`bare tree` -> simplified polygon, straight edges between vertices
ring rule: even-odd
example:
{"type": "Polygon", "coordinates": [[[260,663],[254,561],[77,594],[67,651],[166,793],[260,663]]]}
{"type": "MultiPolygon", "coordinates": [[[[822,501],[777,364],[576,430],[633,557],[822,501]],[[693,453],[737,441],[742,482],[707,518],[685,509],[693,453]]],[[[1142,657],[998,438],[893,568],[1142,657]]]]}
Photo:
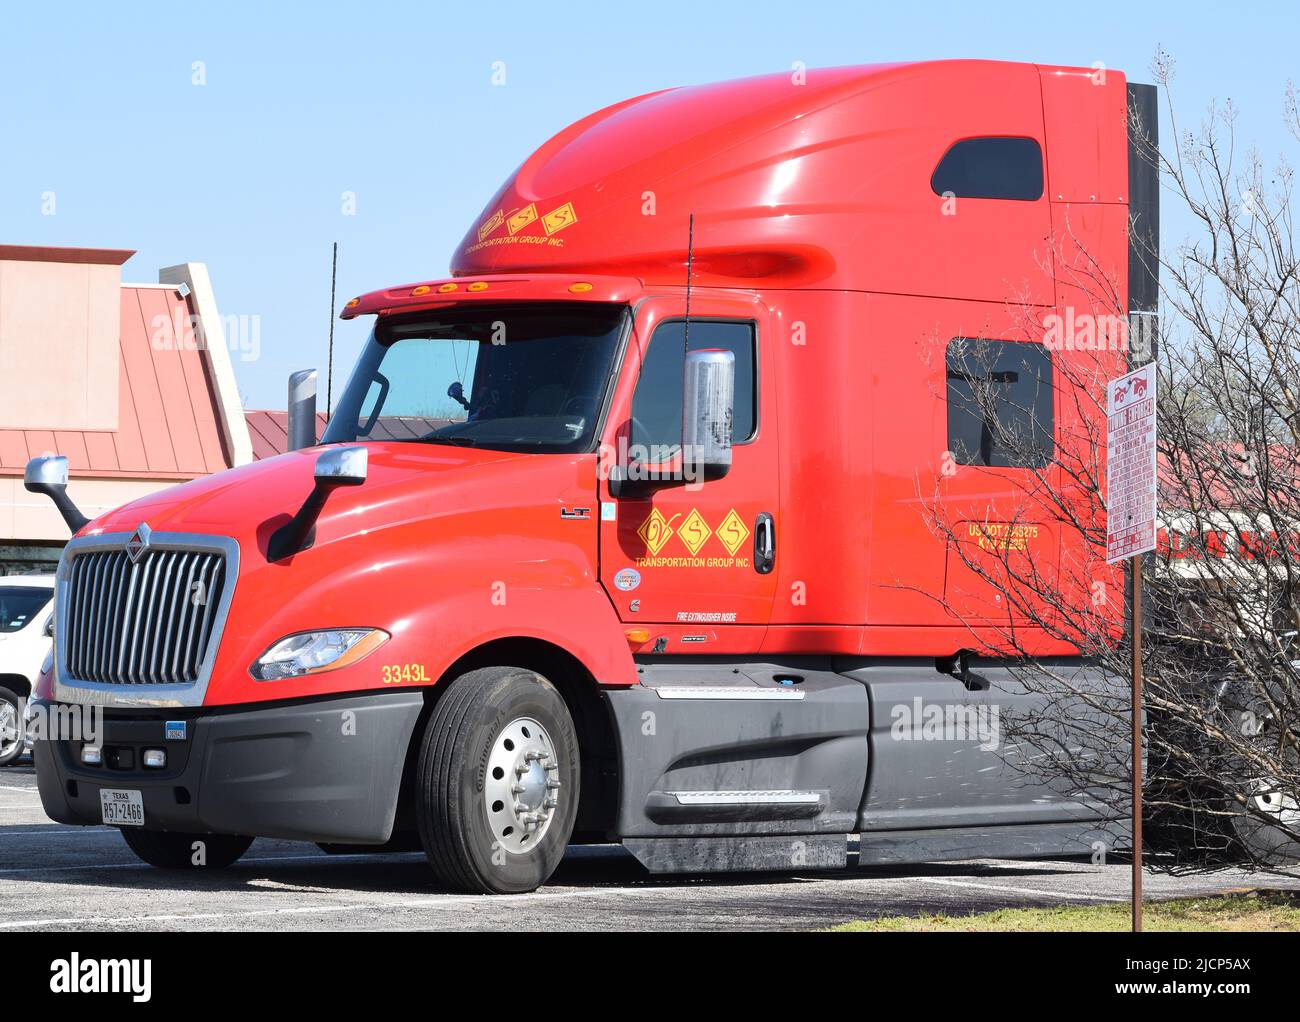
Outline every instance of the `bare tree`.
{"type": "MultiPolygon", "coordinates": [[[[1160,549],[1145,560],[1145,729],[1149,782],[1146,798],[1153,866],[1176,870],[1212,867],[1231,857],[1267,870],[1300,860],[1300,442],[1300,265],[1294,241],[1291,168],[1283,161],[1268,169],[1256,150],[1239,151],[1233,106],[1211,108],[1197,131],[1181,132],[1169,92],[1174,63],[1159,51],[1152,68],[1174,127],[1175,143],[1157,149],[1137,117],[1130,126],[1142,157],[1157,166],[1165,203],[1185,210],[1194,226],[1191,236],[1163,253],[1150,246],[1140,255],[1160,271],[1162,333],[1158,359],[1160,549]]],[[[1069,358],[1053,358],[1051,376],[1037,381],[1056,397],[1055,441],[1045,455],[1033,405],[1018,398],[975,341],[947,375],[981,423],[980,450],[958,459],[972,471],[1016,479],[1017,499],[992,511],[983,531],[952,514],[943,476],[926,500],[930,525],[982,586],[997,593],[1002,611],[986,653],[1017,662],[1019,681],[1044,695],[1038,711],[1002,721],[1005,736],[1034,755],[1018,757],[1018,767],[1054,777],[1057,785],[1089,794],[1119,817],[1128,812],[1129,642],[1124,630],[1124,577],[1105,562],[1105,382],[1114,373],[1113,336],[1096,336],[1096,358],[1072,349],[1069,358]],[[1036,655],[1029,634],[1059,639],[1105,669],[1107,681],[1081,684],[1061,661],[1036,655]],[[1060,564],[1039,562],[1015,536],[1046,525],[1061,540],[1060,564]]],[[[1117,284],[1065,227],[1045,267],[1099,322],[1126,322],[1117,284]]],[[[1015,308],[1021,339],[1054,347],[1039,309],[1015,308]]],[[[1300,141],[1295,90],[1287,88],[1284,119],[1292,139],[1300,141]]],[[[950,592],[940,597],[959,617],[965,608],[950,592]]],[[[1010,375],[1043,373],[1028,359],[1010,375]]]]}

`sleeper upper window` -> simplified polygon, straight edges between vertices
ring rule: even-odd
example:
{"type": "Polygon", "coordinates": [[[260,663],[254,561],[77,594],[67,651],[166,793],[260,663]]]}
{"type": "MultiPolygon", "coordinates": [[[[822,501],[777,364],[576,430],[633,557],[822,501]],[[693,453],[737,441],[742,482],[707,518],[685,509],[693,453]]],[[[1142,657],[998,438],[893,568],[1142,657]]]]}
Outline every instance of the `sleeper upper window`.
{"type": "Polygon", "coordinates": [[[1042,197],[1044,180],[1042,154],[1038,142],[1032,138],[1010,137],[982,137],[962,140],[954,144],[943,157],[933,173],[931,183],[933,191],[940,195],[951,194],[959,197],[1033,201],[1042,197]]]}

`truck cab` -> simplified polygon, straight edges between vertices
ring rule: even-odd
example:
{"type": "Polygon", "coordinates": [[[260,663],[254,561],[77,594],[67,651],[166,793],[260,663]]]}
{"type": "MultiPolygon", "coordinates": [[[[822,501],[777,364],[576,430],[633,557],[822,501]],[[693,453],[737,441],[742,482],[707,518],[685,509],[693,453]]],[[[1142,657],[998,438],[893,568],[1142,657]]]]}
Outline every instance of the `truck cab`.
{"type": "Polygon", "coordinates": [[[60,822],[119,825],[132,849],[155,865],[210,868],[235,861],[256,835],[371,848],[423,846],[440,881],[463,890],[522,892],[545,882],[572,841],[620,841],[655,872],[841,867],[859,834],[858,862],[1090,851],[1125,839],[1096,798],[1023,773],[1023,753],[1000,742],[1002,716],[1033,712],[1042,699],[1001,658],[1007,628],[1032,655],[1058,658],[1065,690],[1103,683],[1063,633],[1002,602],[1001,591],[926,520],[934,507],[963,524],[975,553],[992,536],[1081,595],[1109,570],[1071,546],[1049,516],[1024,506],[1025,483],[1103,411],[1077,393],[1080,364],[1104,378],[1124,354],[1045,341],[1050,316],[1127,316],[1130,89],[1120,73],[995,62],[955,61],[836,69],[657,92],[600,111],[564,130],[527,159],[472,223],[444,278],[385,288],[349,300],[342,318],[370,317],[374,327],[323,435],[306,448],[169,489],[80,525],[58,568],[56,652],[37,696],[101,714],[92,736],[37,743],[38,779],[47,813],[60,822]],[[993,449],[969,398],[971,344],[986,352],[1008,416],[1023,415],[1035,445],[1027,461],[993,449]],[[1115,286],[1098,297],[1059,268],[1087,257],[1115,286]]]}

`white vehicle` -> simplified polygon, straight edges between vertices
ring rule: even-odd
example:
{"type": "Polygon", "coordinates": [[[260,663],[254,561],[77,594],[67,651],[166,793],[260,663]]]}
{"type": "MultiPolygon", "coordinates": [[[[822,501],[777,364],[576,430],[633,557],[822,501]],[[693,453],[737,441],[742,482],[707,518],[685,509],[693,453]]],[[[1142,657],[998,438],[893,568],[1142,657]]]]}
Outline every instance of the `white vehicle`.
{"type": "Polygon", "coordinates": [[[23,709],[52,643],[54,575],[17,575],[0,577],[0,768],[9,765],[23,754],[25,743],[23,709]]]}

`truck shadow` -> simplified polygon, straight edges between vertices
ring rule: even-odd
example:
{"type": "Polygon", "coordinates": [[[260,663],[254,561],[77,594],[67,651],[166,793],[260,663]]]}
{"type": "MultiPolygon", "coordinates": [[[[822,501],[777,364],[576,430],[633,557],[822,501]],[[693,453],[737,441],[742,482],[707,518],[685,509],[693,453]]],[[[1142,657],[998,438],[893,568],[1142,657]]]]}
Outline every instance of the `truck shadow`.
{"type": "MultiPolygon", "coordinates": [[[[174,891],[282,894],[358,894],[426,896],[452,894],[437,884],[420,853],[328,855],[308,845],[285,842],[257,841],[242,860],[226,870],[213,872],[159,870],[139,862],[114,835],[104,834],[105,841],[91,841],[89,847],[69,848],[62,842],[57,854],[43,853],[37,840],[23,869],[0,869],[0,880],[70,887],[112,888],[121,891],[174,891]]],[[[962,880],[1033,878],[1079,873],[1088,860],[1035,861],[1013,866],[976,861],[900,866],[852,866],[841,870],[711,874],[651,875],[632,855],[616,845],[572,848],[544,890],[599,891],[610,887],[654,889],[720,889],[753,886],[789,886],[793,890],[813,881],[926,878],[950,878],[962,880]]],[[[30,833],[32,840],[46,834],[57,843],[62,835],[57,832],[30,833]]],[[[28,828],[5,828],[4,833],[15,833],[28,828]]]]}

